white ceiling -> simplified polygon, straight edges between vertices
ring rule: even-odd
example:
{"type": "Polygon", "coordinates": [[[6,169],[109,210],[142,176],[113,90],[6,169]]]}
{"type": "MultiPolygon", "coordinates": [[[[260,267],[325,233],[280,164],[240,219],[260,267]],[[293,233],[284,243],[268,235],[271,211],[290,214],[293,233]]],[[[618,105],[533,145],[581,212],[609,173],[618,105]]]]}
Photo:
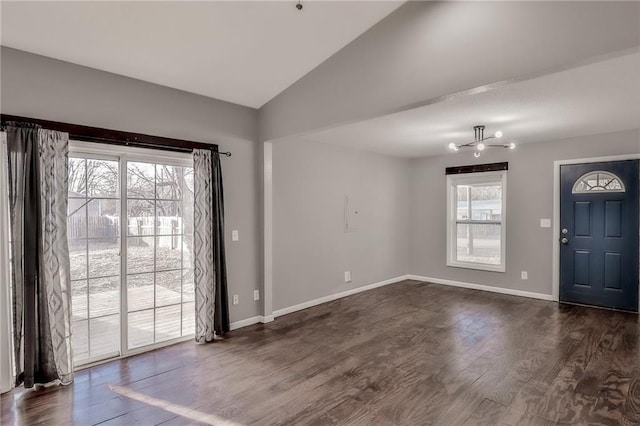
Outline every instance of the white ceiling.
{"type": "Polygon", "coordinates": [[[155,1],[133,2],[60,2],[56,1],[26,2],[2,0],[1,5],[1,44],[7,46],[195,93],[256,108],[267,102],[401,5],[403,1],[303,1],[304,9],[299,13],[295,7],[296,1],[215,1],[175,2],[155,1]]]}
{"type": "Polygon", "coordinates": [[[482,93],[460,96],[426,106],[379,118],[334,128],[303,136],[307,140],[340,145],[403,157],[416,157],[442,154],[447,152],[447,146],[450,142],[463,143],[472,141],[474,136],[472,127],[477,124],[486,124],[485,136],[501,129],[505,136],[501,141],[523,143],[552,140],[613,131],[638,128],[640,121],[640,53],[635,53],[509,85],[482,93]]]}

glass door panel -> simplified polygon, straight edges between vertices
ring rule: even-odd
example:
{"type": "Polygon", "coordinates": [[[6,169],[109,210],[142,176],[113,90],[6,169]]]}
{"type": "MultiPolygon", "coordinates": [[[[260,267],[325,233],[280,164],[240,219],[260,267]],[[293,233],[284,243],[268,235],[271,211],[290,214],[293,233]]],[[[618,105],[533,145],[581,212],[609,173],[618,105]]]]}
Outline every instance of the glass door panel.
{"type": "Polygon", "coordinates": [[[193,313],[187,309],[193,310],[193,291],[190,252],[186,244],[185,232],[190,232],[190,227],[184,224],[193,220],[186,218],[185,211],[193,213],[188,203],[193,201],[192,168],[179,166],[129,161],[127,165],[127,268],[128,349],[133,349],[193,334],[193,313]]]}
{"type": "Polygon", "coordinates": [[[74,362],[78,365],[120,355],[119,339],[120,331],[120,222],[119,177],[119,161],[72,157],[69,160],[69,179],[67,233],[70,254],[73,328],[74,362]]]}

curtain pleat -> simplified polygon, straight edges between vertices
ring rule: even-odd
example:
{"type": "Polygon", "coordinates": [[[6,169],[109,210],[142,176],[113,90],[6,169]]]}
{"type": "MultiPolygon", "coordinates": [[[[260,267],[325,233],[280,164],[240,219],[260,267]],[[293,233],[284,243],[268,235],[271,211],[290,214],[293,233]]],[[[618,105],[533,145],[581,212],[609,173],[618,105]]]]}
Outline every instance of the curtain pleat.
{"type": "Polygon", "coordinates": [[[209,150],[193,150],[194,176],[194,271],[196,322],[195,339],[197,343],[211,342],[216,334],[220,335],[229,331],[229,319],[225,252],[224,239],[224,208],[221,167],[219,158],[209,150]]]}
{"type": "Polygon", "coordinates": [[[213,245],[213,256],[215,276],[215,299],[214,322],[214,330],[216,334],[222,335],[230,330],[227,281],[226,262],[224,231],[224,200],[221,164],[219,155],[213,154],[211,158],[212,192],[212,204],[214,237],[213,245]]]}
{"type": "Polygon", "coordinates": [[[39,129],[39,144],[42,229],[40,265],[41,277],[47,304],[45,311],[47,316],[54,363],[58,378],[63,384],[70,383],[73,379],[73,370],[71,340],[72,329],[70,275],[70,263],[67,236],[68,170],[68,134],[49,130],[39,129]]]}
{"type": "Polygon", "coordinates": [[[12,259],[11,278],[13,301],[14,354],[16,373],[16,385],[23,383],[27,388],[57,380],[67,384],[73,378],[70,343],[70,329],[71,317],[69,283],[69,263],[66,236],[67,170],[68,134],[44,130],[32,125],[20,125],[9,123],[7,129],[7,145],[9,168],[9,197],[12,259]]]}

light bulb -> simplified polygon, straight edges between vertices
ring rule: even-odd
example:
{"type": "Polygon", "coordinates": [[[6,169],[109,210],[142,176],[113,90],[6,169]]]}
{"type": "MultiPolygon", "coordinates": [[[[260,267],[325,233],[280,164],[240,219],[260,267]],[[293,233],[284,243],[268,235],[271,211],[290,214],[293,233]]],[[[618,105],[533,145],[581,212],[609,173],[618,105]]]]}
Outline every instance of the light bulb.
{"type": "Polygon", "coordinates": [[[502,138],[503,134],[503,132],[501,131],[496,131],[494,135],[497,138],[502,138]]]}
{"type": "Polygon", "coordinates": [[[448,148],[452,151],[457,151],[458,149],[458,148],[455,143],[451,142],[448,146],[448,148]]]}
{"type": "Polygon", "coordinates": [[[479,151],[483,151],[485,148],[486,147],[484,143],[483,144],[482,142],[477,144],[477,150],[479,151]]]}
{"type": "Polygon", "coordinates": [[[515,149],[516,145],[514,142],[511,142],[508,146],[508,148],[512,150],[515,149]]]}
{"type": "Polygon", "coordinates": [[[477,152],[473,152],[475,153],[473,154],[475,158],[479,158],[481,154],[482,153],[475,151],[477,152]]]}

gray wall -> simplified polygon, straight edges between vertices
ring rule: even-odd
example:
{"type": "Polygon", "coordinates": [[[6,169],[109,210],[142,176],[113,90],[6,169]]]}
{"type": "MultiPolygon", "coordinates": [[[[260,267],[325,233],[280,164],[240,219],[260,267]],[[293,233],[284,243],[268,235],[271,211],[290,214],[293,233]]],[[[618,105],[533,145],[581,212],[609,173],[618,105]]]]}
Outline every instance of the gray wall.
{"type": "Polygon", "coordinates": [[[555,160],[583,158],[640,153],[640,130],[581,137],[559,141],[523,144],[514,151],[502,150],[489,151],[479,159],[475,159],[470,152],[460,152],[448,155],[411,160],[410,197],[411,255],[410,274],[547,294],[552,294],[552,229],[539,227],[539,218],[553,218],[553,168],[555,160]],[[446,266],[446,189],[445,167],[495,162],[509,161],[509,169],[507,178],[506,273],[489,272],[449,267],[446,266]],[[520,273],[524,270],[528,271],[528,281],[520,280],[520,273]]]}
{"type": "Polygon", "coordinates": [[[594,57],[640,46],[640,2],[543,2],[535,1],[513,2],[458,2],[412,1],[405,4],[280,94],[260,109],[260,138],[270,140],[388,114],[434,98],[509,79],[525,77],[576,64],[594,57]]]}
{"type": "Polygon", "coordinates": [[[273,297],[274,311],[324,296],[407,274],[409,267],[409,201],[408,160],[401,159],[330,145],[297,140],[275,142],[273,147],[274,261],[273,297]],[[358,230],[350,232],[344,232],[344,198],[348,195],[359,211],[358,230]],[[347,269],[352,272],[352,282],[344,283],[344,273],[347,269]]]}
{"type": "Polygon", "coordinates": [[[240,304],[231,308],[231,320],[235,321],[262,314],[260,302],[253,302],[253,290],[262,287],[261,256],[261,210],[259,202],[261,180],[257,144],[257,111],[252,109],[56,60],[8,48],[2,47],[0,53],[1,113],[18,115],[112,129],[219,144],[221,150],[233,152],[233,157],[223,159],[225,191],[226,236],[228,259],[229,292],[240,296],[240,304]],[[239,229],[240,238],[239,242],[231,242],[231,229],[239,229]]]}

